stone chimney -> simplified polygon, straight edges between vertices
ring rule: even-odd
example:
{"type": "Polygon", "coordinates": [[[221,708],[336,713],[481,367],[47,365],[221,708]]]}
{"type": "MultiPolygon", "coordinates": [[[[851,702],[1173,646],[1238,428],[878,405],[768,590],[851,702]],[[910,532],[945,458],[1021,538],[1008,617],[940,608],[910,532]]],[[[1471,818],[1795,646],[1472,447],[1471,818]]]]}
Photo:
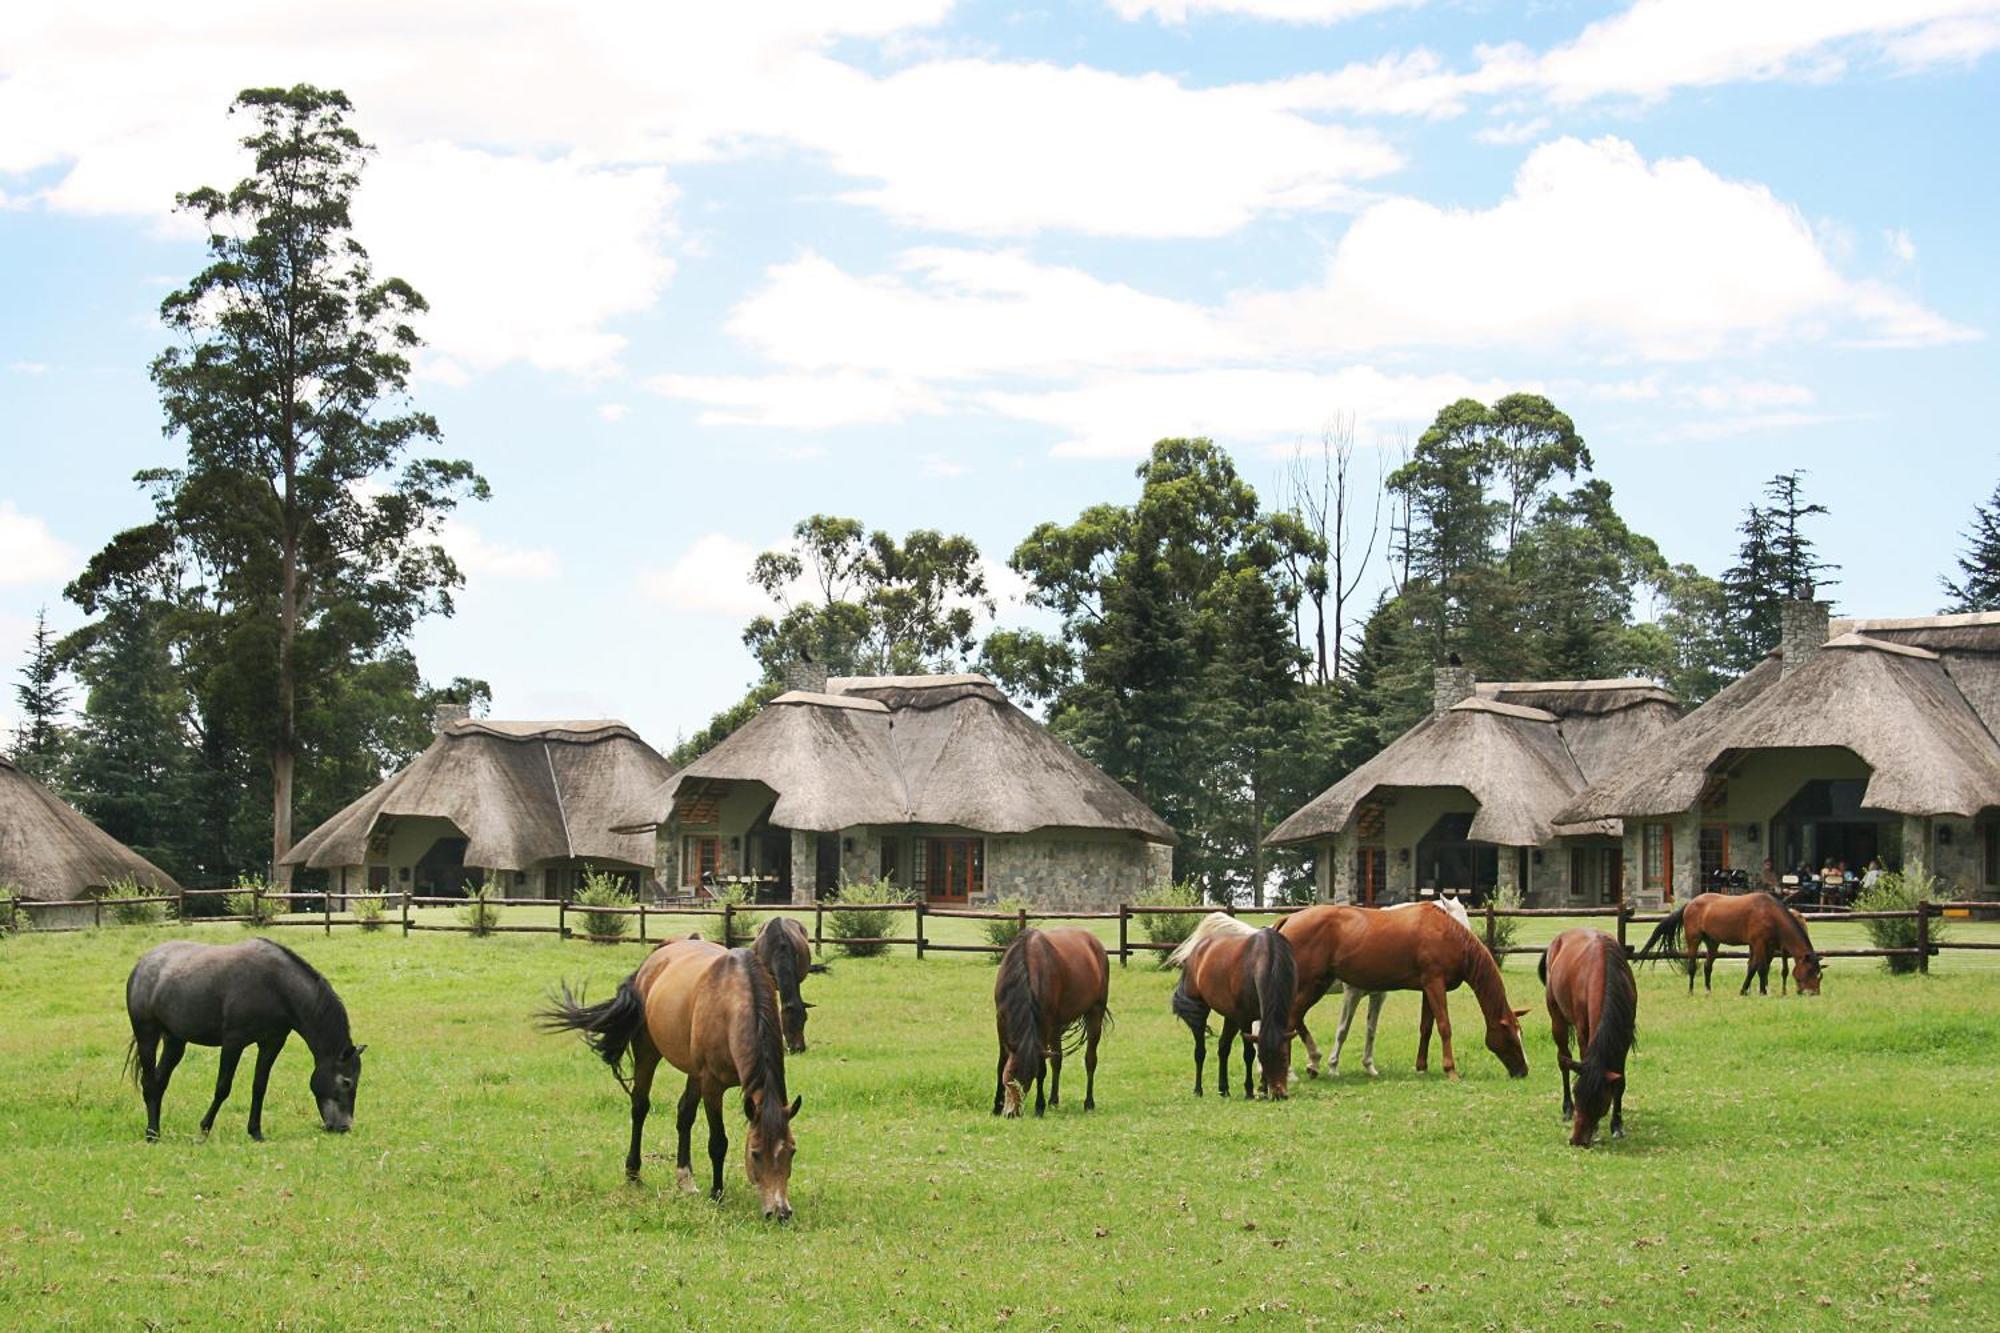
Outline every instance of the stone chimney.
{"type": "Polygon", "coordinates": [[[1808,600],[1788,600],[1780,603],[1780,650],[1782,662],[1781,675],[1787,675],[1809,662],[1829,638],[1829,606],[1827,602],[1808,600]]]}
{"type": "Polygon", "coordinates": [[[825,664],[804,660],[796,660],[787,664],[784,675],[785,690],[824,694],[827,690],[829,674],[825,664]]]}
{"type": "Polygon", "coordinates": [[[452,723],[469,720],[471,713],[470,705],[457,703],[439,703],[434,706],[433,715],[434,734],[443,734],[452,723]]]}
{"type": "Polygon", "coordinates": [[[1434,668],[1433,714],[1441,714],[1460,702],[1474,695],[1476,680],[1473,670],[1455,663],[1434,668]]]}

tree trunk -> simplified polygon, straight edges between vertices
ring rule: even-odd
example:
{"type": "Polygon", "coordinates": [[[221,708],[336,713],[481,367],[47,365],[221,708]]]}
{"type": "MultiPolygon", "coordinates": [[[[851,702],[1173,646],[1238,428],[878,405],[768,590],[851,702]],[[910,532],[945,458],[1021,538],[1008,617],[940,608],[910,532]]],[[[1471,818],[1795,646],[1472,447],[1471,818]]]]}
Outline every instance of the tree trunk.
{"type": "Polygon", "coordinates": [[[292,847],[293,788],[296,757],[295,688],[292,659],[298,616],[298,560],[296,540],[287,532],[283,556],[283,580],[280,606],[281,622],[278,649],[278,695],[279,727],[272,751],[273,792],[271,881],[288,891],[292,881],[292,868],[282,860],[292,847]]]}

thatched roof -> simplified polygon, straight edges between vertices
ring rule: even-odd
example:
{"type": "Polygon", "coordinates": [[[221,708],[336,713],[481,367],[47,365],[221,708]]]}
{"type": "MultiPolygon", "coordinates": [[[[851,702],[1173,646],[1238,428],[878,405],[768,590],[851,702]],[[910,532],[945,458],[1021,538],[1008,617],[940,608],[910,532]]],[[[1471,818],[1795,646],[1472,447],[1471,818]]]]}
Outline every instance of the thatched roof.
{"type": "Polygon", "coordinates": [[[1985,625],[1967,624],[1974,617],[1937,617],[1916,621],[1835,623],[1833,639],[1787,674],[1780,654],[1774,654],[1686,718],[1662,743],[1636,755],[1587,791],[1564,814],[1564,819],[1672,815],[1694,807],[1712,776],[1725,774],[1749,751],[1796,748],[1846,748],[1872,769],[1861,803],[1868,808],[1914,815],[1971,815],[2000,802],[2000,748],[1990,724],[1996,714],[1975,706],[1974,698],[1997,702],[1995,649],[2000,649],[2000,616],[1985,625]]]}
{"type": "Polygon", "coordinates": [[[0,892],[49,901],[79,899],[89,892],[128,878],[152,890],[165,893],[177,892],[180,886],[162,870],[103,831],[6,758],[0,756],[0,887],[0,892]]]}
{"type": "Polygon", "coordinates": [[[1470,698],[1429,717],[1280,824],[1266,840],[1272,846],[1301,845],[1324,839],[1346,829],[1364,802],[1393,801],[1399,791],[1426,788],[1463,788],[1479,806],[1467,834],[1470,840],[1533,847],[1565,832],[1617,832],[1615,824],[1557,828],[1557,814],[1583,790],[1593,774],[1608,770],[1620,756],[1647,745],[1674,723],[1679,711],[1672,695],[1650,680],[1615,680],[1483,683],[1470,698]]]}
{"type": "Polygon", "coordinates": [[[1047,828],[1122,830],[1154,842],[1173,843],[1175,835],[1149,808],[1016,707],[984,675],[834,678],[823,693],[791,692],[777,697],[727,739],[676,775],[630,816],[626,828],[656,827],[667,819],[679,795],[706,782],[758,782],[776,794],[769,822],[779,827],[827,833],[861,825],[937,824],[991,833],[1022,833],[1047,828]]]}
{"type": "Polygon", "coordinates": [[[449,820],[468,840],[464,863],[491,869],[520,869],[547,859],[580,858],[648,868],[654,863],[651,839],[609,831],[619,815],[673,774],[671,765],[622,723],[608,720],[527,722],[464,720],[450,723],[417,760],[335,815],[295,846],[285,859],[288,864],[322,868],[365,864],[370,837],[400,818],[423,817],[449,820]]]}

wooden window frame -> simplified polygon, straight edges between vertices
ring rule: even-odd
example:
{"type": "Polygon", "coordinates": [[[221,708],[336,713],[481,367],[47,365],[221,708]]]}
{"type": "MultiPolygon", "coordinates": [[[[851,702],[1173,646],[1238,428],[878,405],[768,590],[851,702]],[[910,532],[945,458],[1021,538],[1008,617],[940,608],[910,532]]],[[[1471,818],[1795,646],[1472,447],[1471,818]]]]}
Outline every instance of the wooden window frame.
{"type": "Polygon", "coordinates": [[[1642,887],[1647,890],[1658,889],[1666,900],[1671,900],[1673,893],[1673,827],[1670,823],[1654,821],[1641,824],[1640,869],[1642,887]],[[1652,871],[1653,857],[1648,846],[1649,839],[1659,837],[1659,877],[1655,878],[1652,871]]]}
{"type": "Polygon", "coordinates": [[[977,837],[935,837],[923,840],[929,844],[926,850],[927,878],[923,886],[926,901],[951,904],[968,903],[984,895],[984,839],[977,837]],[[963,868],[962,879],[954,883],[954,871],[963,868]]]}
{"type": "Polygon", "coordinates": [[[721,838],[716,834],[682,834],[681,888],[703,888],[703,871],[711,872],[719,880],[722,871],[721,838]]]}

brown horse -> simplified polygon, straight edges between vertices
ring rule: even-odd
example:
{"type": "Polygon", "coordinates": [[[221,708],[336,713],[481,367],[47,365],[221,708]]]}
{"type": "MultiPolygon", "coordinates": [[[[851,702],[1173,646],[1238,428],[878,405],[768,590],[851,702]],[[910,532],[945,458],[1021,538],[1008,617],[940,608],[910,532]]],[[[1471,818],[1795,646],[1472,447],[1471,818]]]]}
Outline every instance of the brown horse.
{"type": "Polygon", "coordinates": [[[999,1049],[993,1114],[1018,1117],[1030,1081],[1036,1090],[1035,1115],[1059,1103],[1060,1075],[1065,1047],[1073,1051],[1080,1040],[1085,1052],[1086,1086],[1085,1111],[1094,1109],[1094,1077],[1100,1038],[1108,1018],[1109,965],[1105,948],[1094,934],[1077,928],[1027,929],[1020,932],[1001,958],[994,991],[999,1049]],[[1043,1079],[1052,1067],[1045,1101],[1043,1079]]]}
{"type": "Polygon", "coordinates": [[[1479,938],[1442,911],[1397,911],[1321,904],[1285,917],[1277,927],[1297,956],[1299,984],[1291,1016],[1292,1027],[1315,1049],[1304,1026],[1304,1015],[1336,981],[1362,991],[1417,990],[1424,996],[1416,1070],[1427,1070],[1431,1029],[1434,1022],[1443,1046],[1443,1068],[1449,1078],[1458,1078],[1445,996],[1462,984],[1470,984],[1486,1020],[1486,1045],[1514,1077],[1525,1077],[1528,1071],[1518,1020],[1528,1010],[1511,1008],[1498,965],[1479,938]]]}
{"type": "Polygon", "coordinates": [[[1563,1086],[1563,1117],[1572,1121],[1571,1146],[1588,1148],[1607,1109],[1611,1116],[1610,1137],[1623,1138],[1622,1111],[1625,1062],[1636,1036],[1637,987],[1622,945],[1615,937],[1598,929],[1576,928],[1562,931],[1548,946],[1539,964],[1563,1086]],[[1574,1028],[1583,1060],[1572,1060],[1569,1038],[1574,1028]],[[1575,1092],[1572,1098],[1571,1075],[1575,1074],[1575,1092]]]}
{"type": "Polygon", "coordinates": [[[1242,1032],[1245,1099],[1253,1097],[1253,1048],[1268,1098],[1279,1101],[1288,1095],[1291,1032],[1289,1024],[1297,970],[1291,947],[1275,928],[1251,930],[1224,913],[1211,913],[1167,959],[1181,967],[1181,979],[1171,999],[1172,1012],[1187,1024],[1195,1039],[1195,1095],[1201,1096],[1209,1013],[1212,1009],[1224,1017],[1219,1047],[1218,1095],[1229,1096],[1228,1058],[1237,1033],[1242,1032]]]}
{"type": "Polygon", "coordinates": [[[1697,953],[1705,943],[1708,952],[1703,969],[1704,989],[1712,989],[1712,971],[1720,944],[1747,944],[1750,956],[1740,994],[1747,994],[1753,978],[1758,982],[1760,994],[1768,994],[1768,972],[1773,956],[1783,953],[1790,961],[1801,995],[1818,995],[1825,962],[1812,945],[1802,920],[1771,894],[1757,893],[1734,895],[1703,893],[1687,901],[1660,922],[1637,956],[1651,962],[1684,950],[1690,994],[1694,986],[1697,953]]]}
{"type": "Polygon", "coordinates": [[[803,1000],[800,987],[803,979],[811,969],[811,945],[804,928],[795,918],[777,915],[768,919],[757,935],[751,947],[770,972],[778,995],[787,1051],[794,1054],[803,1053],[807,1048],[804,1033],[811,1004],[803,1000]]]}
{"type": "Polygon", "coordinates": [[[639,1180],[642,1136],[654,1075],[662,1057],[689,1076],[678,1106],[677,1181],[685,1191],[696,1192],[690,1159],[691,1130],[697,1105],[706,1107],[712,1172],[711,1197],[721,1199],[727,1144],[722,1108],[723,1091],[740,1085],[748,1128],[745,1163],[750,1182],[759,1189],[765,1218],[790,1219],[789,1178],[796,1147],[791,1125],[802,1099],[786,1104],[784,1053],[774,985],[769,972],[750,949],[731,950],[693,936],[661,946],[606,1001],[587,1007],[565,987],[543,1015],[547,1030],[578,1030],[630,1092],[631,1137],[626,1166],[628,1180],[639,1180]],[[619,1069],[628,1052],[633,1065],[629,1082],[619,1069]]]}

